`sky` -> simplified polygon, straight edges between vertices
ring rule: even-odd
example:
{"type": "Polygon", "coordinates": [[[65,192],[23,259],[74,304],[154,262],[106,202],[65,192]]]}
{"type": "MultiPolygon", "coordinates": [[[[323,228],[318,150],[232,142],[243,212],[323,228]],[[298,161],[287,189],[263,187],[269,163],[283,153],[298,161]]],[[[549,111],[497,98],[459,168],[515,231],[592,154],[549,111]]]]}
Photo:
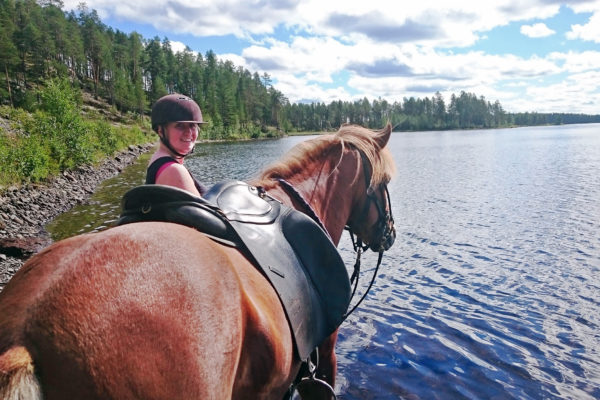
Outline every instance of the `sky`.
{"type": "MultiPolygon", "coordinates": [[[[245,0],[85,0],[87,7],[97,11],[104,24],[127,33],[136,31],[146,39],[168,38],[175,52],[187,47],[204,55],[210,49],[221,59],[229,60],[253,73],[269,73],[273,86],[294,103],[303,103],[386,99],[389,103],[402,102],[404,98],[431,98],[439,91],[448,104],[451,95],[463,91],[484,97],[492,103],[498,100],[507,112],[552,112],[600,114],[600,0],[578,0],[566,2],[551,0],[421,0],[413,1],[387,0],[245,0]]],[[[81,0],[64,0],[64,10],[76,9],[81,0]]]]}

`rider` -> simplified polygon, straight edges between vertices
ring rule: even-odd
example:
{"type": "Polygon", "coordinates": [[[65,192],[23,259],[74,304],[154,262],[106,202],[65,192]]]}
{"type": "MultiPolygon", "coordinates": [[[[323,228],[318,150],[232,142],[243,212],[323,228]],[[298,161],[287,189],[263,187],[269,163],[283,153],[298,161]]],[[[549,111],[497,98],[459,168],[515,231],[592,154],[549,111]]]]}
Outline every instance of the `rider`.
{"type": "Polygon", "coordinates": [[[159,147],[150,160],[146,176],[146,184],[158,184],[174,186],[188,191],[197,196],[202,196],[207,191],[206,187],[199,182],[183,164],[184,158],[193,152],[199,131],[199,125],[204,123],[200,108],[196,102],[189,97],[179,94],[171,94],[162,97],[156,101],[152,108],[151,118],[152,128],[158,135],[160,139],[159,147]]]}

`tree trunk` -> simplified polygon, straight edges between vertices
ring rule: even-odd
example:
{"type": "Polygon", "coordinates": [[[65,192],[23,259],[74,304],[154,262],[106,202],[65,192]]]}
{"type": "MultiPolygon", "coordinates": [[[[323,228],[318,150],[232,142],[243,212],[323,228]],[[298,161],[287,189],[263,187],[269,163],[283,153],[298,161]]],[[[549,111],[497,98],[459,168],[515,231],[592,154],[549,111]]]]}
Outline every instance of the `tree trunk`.
{"type": "Polygon", "coordinates": [[[9,97],[11,107],[14,108],[13,100],[12,98],[12,94],[9,77],[7,65],[5,63],[5,69],[7,86],[9,97]]]}

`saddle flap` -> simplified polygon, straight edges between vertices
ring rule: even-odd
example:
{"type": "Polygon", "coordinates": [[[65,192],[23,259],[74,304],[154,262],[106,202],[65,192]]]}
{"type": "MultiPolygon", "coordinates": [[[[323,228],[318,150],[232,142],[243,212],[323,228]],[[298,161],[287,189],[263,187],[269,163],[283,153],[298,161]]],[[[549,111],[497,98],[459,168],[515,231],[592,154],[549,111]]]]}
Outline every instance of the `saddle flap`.
{"type": "Polygon", "coordinates": [[[304,214],[296,211],[286,215],[282,222],[282,230],[285,237],[300,260],[305,272],[314,288],[319,299],[319,309],[323,311],[323,316],[326,322],[323,328],[327,335],[332,333],[342,321],[351,299],[351,288],[346,267],[337,249],[329,237],[314,221],[304,214]]]}

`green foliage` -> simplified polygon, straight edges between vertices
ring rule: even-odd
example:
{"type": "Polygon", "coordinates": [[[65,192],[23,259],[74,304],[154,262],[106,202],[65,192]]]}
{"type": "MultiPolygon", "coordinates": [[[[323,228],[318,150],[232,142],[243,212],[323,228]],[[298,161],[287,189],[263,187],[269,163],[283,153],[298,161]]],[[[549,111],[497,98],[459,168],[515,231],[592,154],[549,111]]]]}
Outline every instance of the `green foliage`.
{"type": "Polygon", "coordinates": [[[115,129],[111,127],[109,123],[105,121],[100,121],[92,125],[92,135],[96,140],[97,149],[99,153],[99,156],[104,155],[111,155],[123,145],[122,141],[119,136],[115,134],[115,129]]]}
{"type": "Polygon", "coordinates": [[[28,131],[31,135],[36,136],[49,145],[53,159],[57,161],[60,170],[67,169],[93,161],[95,149],[92,132],[88,123],[83,120],[79,112],[80,92],[72,89],[68,81],[64,80],[50,80],[39,93],[40,107],[35,115],[36,124],[28,126],[28,131]]]}
{"type": "Polygon", "coordinates": [[[67,79],[52,79],[47,82],[44,88],[39,91],[40,104],[39,108],[48,114],[63,122],[68,122],[79,118],[79,108],[81,104],[81,92],[72,88],[67,79]]]}
{"type": "Polygon", "coordinates": [[[37,109],[32,113],[19,109],[4,107],[0,108],[0,115],[7,117],[7,121],[12,121],[9,129],[0,129],[0,186],[30,182],[37,182],[68,169],[72,169],[82,165],[96,162],[131,144],[147,143],[154,140],[153,136],[145,133],[141,127],[136,125],[116,128],[105,120],[87,121],[82,118],[80,112],[80,91],[73,88],[67,80],[49,80],[35,96],[40,99],[37,109]]]}
{"type": "Polygon", "coordinates": [[[24,134],[15,134],[2,130],[0,133],[0,185],[4,186],[25,181],[36,182],[44,179],[51,173],[52,165],[48,148],[37,136],[24,134]]]}
{"type": "Polygon", "coordinates": [[[18,177],[27,181],[38,182],[49,176],[52,171],[52,164],[50,155],[44,143],[40,142],[36,136],[24,136],[12,147],[9,156],[14,167],[18,177]]]}
{"type": "Polygon", "coordinates": [[[402,102],[389,103],[385,100],[379,99],[370,103],[366,98],[360,101],[350,102],[335,101],[327,105],[319,103],[286,105],[283,110],[285,116],[283,126],[286,131],[294,130],[316,132],[337,129],[341,123],[349,122],[366,126],[373,129],[382,127],[389,120],[396,130],[409,131],[461,129],[477,129],[506,127],[516,125],[542,125],[551,124],[600,122],[600,115],[518,113],[514,114],[506,113],[498,101],[491,103],[483,97],[462,91],[458,96],[452,94],[448,106],[438,91],[432,98],[404,98],[402,102]],[[291,129],[287,123],[291,124],[291,129]]]}

